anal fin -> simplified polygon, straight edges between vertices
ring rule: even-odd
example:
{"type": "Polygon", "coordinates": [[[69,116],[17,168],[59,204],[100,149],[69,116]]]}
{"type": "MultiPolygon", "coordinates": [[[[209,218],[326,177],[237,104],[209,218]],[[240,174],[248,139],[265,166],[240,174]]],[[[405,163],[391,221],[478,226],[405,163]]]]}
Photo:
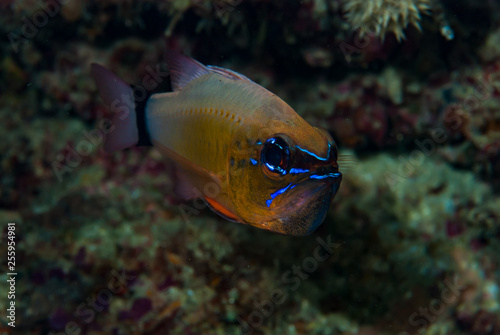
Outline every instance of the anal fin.
{"type": "Polygon", "coordinates": [[[237,216],[218,202],[214,199],[207,197],[204,198],[209,207],[215,212],[227,220],[235,222],[243,222],[237,216]]]}

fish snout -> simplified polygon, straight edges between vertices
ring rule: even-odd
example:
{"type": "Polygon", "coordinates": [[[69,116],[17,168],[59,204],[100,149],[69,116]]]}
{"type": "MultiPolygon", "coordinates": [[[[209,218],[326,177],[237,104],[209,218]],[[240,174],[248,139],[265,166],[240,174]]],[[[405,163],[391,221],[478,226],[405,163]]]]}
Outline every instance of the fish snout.
{"type": "Polygon", "coordinates": [[[299,146],[295,146],[294,152],[296,157],[295,160],[295,166],[298,168],[307,169],[311,171],[317,170],[326,167],[332,167],[338,170],[338,165],[337,161],[338,157],[338,150],[335,141],[329,140],[327,146],[323,152],[323,153],[318,154],[311,151],[305,149],[299,146]]]}
{"type": "Polygon", "coordinates": [[[338,157],[338,149],[336,144],[334,140],[330,141],[328,145],[329,149],[328,156],[327,154],[328,160],[328,164],[334,167],[338,170],[338,161],[337,163],[338,157]]]}
{"type": "Polygon", "coordinates": [[[342,175],[339,171],[331,166],[322,168],[293,186],[288,188],[286,192],[286,197],[281,198],[274,209],[279,219],[269,223],[272,230],[285,234],[298,236],[301,235],[307,235],[315,231],[324,220],[328,211],[331,202],[335,196],[341,183],[342,175]]]}
{"type": "Polygon", "coordinates": [[[338,171],[338,166],[336,165],[326,165],[328,166],[324,166],[320,167],[313,173],[309,176],[309,179],[314,180],[322,181],[333,184],[340,184],[340,183],[342,179],[342,173],[338,171]]]}
{"type": "Polygon", "coordinates": [[[323,180],[326,182],[334,184],[340,184],[342,178],[342,174],[339,170],[338,160],[338,150],[336,144],[334,140],[330,140],[328,143],[328,150],[326,154],[322,160],[321,157],[316,157],[313,164],[314,168],[311,170],[315,172],[310,175],[311,179],[323,180]]]}

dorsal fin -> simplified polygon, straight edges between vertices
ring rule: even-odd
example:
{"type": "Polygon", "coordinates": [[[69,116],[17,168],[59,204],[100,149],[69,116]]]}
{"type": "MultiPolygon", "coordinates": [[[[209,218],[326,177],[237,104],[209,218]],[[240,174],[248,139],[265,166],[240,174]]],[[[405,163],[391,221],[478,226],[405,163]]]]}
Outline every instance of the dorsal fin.
{"type": "Polygon", "coordinates": [[[213,72],[221,75],[230,79],[237,80],[241,80],[253,82],[250,79],[243,75],[237,72],[228,69],[210,65],[206,67],[213,72]]]}
{"type": "Polygon", "coordinates": [[[197,61],[193,59],[183,55],[177,52],[167,49],[166,52],[166,58],[167,66],[169,70],[171,77],[171,81],[174,91],[179,91],[192,80],[199,77],[210,73],[210,70],[205,66],[197,61]]]}
{"type": "Polygon", "coordinates": [[[175,51],[167,49],[166,54],[166,58],[167,66],[170,72],[171,77],[171,81],[174,91],[178,91],[194,79],[210,73],[215,73],[217,74],[233,80],[242,80],[252,82],[250,79],[243,75],[231,70],[215,66],[206,66],[191,58],[183,55],[175,51]]]}

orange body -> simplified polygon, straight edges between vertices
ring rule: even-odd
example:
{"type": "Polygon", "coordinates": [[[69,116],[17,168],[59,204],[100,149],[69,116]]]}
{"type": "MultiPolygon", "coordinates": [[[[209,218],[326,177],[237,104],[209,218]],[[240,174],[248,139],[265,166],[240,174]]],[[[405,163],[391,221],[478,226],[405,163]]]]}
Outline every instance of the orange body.
{"type": "MultiPolygon", "coordinates": [[[[224,69],[206,67],[192,60],[189,66],[197,72],[178,86],[175,92],[152,95],[146,106],[146,125],[153,143],[176,167],[182,181],[183,192],[204,197],[212,209],[228,219],[284,234],[305,235],[315,230],[323,220],[341,181],[341,175],[338,171],[336,146],[329,133],[311,126],[280,98],[245,77],[224,69]]],[[[178,73],[172,80],[182,76],[182,64],[172,70],[178,73]]]]}

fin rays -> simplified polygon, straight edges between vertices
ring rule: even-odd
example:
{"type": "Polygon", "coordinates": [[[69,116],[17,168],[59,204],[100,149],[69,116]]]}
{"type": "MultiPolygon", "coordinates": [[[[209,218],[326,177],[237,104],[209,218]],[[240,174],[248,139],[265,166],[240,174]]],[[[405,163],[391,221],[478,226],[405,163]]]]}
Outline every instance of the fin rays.
{"type": "Polygon", "coordinates": [[[357,167],[359,163],[358,159],[353,155],[349,154],[340,154],[337,161],[339,166],[339,169],[343,172],[350,172],[354,171],[357,167]]]}

